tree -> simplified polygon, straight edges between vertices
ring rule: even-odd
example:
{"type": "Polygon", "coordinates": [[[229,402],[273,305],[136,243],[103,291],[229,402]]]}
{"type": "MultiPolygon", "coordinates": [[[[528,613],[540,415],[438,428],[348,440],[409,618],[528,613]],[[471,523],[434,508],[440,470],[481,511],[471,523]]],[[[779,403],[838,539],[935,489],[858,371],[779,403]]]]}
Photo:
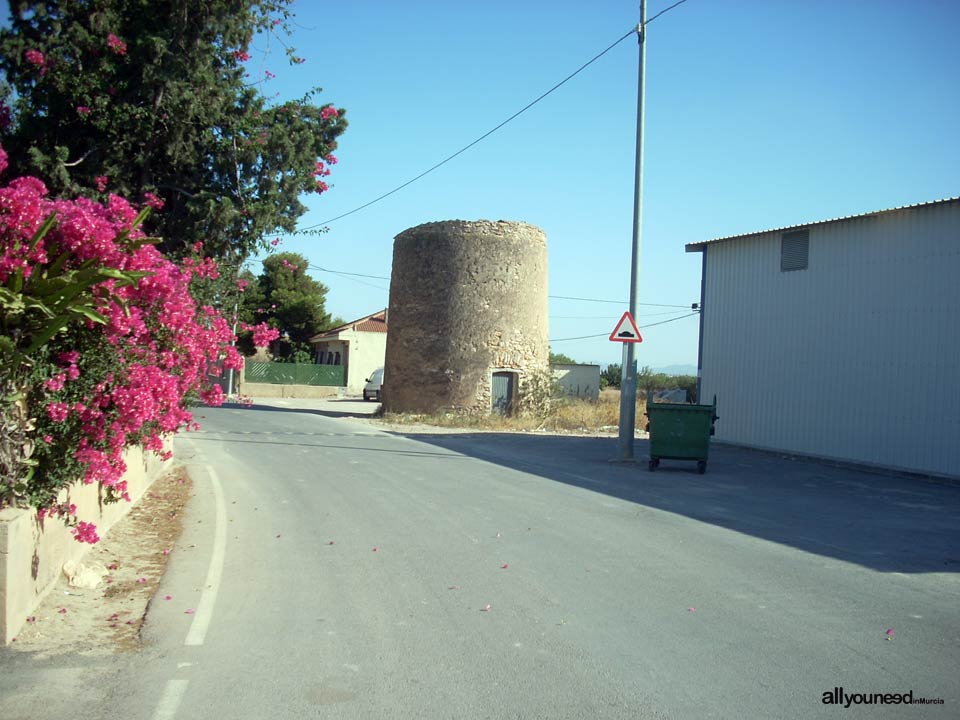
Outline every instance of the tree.
{"type": "Polygon", "coordinates": [[[564,354],[560,353],[555,353],[552,351],[550,351],[549,356],[549,364],[553,365],[556,364],[577,364],[577,362],[568,356],[564,354]]]}
{"type": "Polygon", "coordinates": [[[600,379],[601,388],[610,387],[620,388],[621,380],[622,368],[620,364],[609,364],[603,371],[601,374],[600,379]]]}
{"type": "MultiPolygon", "coordinates": [[[[309,356],[311,350],[309,338],[333,326],[330,314],[325,311],[326,286],[306,274],[308,259],[296,253],[279,253],[269,256],[263,263],[263,272],[254,280],[251,272],[240,276],[241,285],[245,281],[240,318],[242,326],[265,321],[280,332],[280,337],[271,344],[270,349],[275,357],[288,361],[309,356]]],[[[252,355],[252,347],[247,337],[241,337],[240,350],[252,355]]]]}
{"type": "MultiPolygon", "coordinates": [[[[311,90],[302,99],[270,105],[259,89],[273,74],[252,78],[245,69],[255,35],[285,31],[291,0],[166,0],[103,0],[98,2],[11,0],[9,27],[0,30],[0,71],[8,84],[9,106],[0,104],[0,131],[12,165],[44,181],[53,195],[70,198],[84,195],[104,200],[112,193],[165,208],[146,223],[146,232],[162,237],[161,249],[182,257],[196,241],[203,241],[208,256],[242,258],[262,247],[274,231],[292,231],[305,209],[299,199],[304,192],[324,192],[338,137],[346,127],[343,109],[313,103],[320,89],[311,90]]],[[[288,49],[289,63],[305,62],[288,49]]]]}

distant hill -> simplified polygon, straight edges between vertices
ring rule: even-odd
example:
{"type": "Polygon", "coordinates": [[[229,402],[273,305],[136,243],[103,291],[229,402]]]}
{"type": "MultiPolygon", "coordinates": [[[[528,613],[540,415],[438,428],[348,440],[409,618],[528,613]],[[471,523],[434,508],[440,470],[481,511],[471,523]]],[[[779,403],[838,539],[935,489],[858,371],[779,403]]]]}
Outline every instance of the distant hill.
{"type": "Polygon", "coordinates": [[[660,373],[673,376],[676,375],[683,375],[696,376],[697,372],[697,368],[695,365],[681,364],[677,364],[660,367],[652,368],[655,373],[660,373]]]}

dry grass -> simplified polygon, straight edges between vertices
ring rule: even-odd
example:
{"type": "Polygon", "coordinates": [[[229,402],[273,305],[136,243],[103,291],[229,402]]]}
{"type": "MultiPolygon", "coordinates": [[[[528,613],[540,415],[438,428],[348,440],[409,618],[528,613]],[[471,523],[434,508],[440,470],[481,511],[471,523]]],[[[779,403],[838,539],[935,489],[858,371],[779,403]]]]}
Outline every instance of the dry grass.
{"type": "MultiPolygon", "coordinates": [[[[447,413],[431,415],[399,414],[389,413],[382,417],[384,422],[393,425],[426,425],[438,427],[508,432],[524,432],[543,431],[593,434],[602,433],[617,434],[620,412],[620,391],[609,387],[601,392],[598,402],[574,398],[561,398],[553,400],[549,413],[542,415],[529,414],[506,417],[497,415],[481,416],[447,413]]],[[[646,404],[645,398],[638,398],[636,405],[636,425],[642,425],[646,404]]]]}

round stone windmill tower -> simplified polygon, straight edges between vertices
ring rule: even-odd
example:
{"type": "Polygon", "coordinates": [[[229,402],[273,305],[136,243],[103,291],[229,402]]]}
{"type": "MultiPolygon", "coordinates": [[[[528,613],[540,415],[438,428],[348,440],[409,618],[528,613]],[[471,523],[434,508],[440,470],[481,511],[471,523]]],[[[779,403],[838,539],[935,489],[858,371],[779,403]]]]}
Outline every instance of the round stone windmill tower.
{"type": "Polygon", "coordinates": [[[441,411],[476,413],[514,413],[523,403],[535,379],[549,372],[546,236],[541,229],[523,222],[459,221],[432,222],[406,230],[395,237],[383,393],[384,409],[389,412],[433,413],[441,411]]]}

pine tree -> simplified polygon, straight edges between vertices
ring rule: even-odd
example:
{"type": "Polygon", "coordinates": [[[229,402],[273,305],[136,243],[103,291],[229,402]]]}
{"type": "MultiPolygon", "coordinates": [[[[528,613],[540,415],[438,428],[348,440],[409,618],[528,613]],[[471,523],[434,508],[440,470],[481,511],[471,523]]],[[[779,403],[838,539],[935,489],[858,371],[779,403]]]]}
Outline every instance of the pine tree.
{"type": "MultiPolygon", "coordinates": [[[[253,281],[250,273],[241,276],[247,283],[243,295],[243,303],[240,314],[241,321],[246,324],[265,322],[280,331],[281,337],[271,345],[270,351],[277,359],[290,360],[311,356],[310,338],[336,324],[324,307],[328,288],[307,274],[308,260],[300,254],[285,252],[269,256],[263,263],[263,272],[253,281]]],[[[240,347],[243,352],[252,353],[252,346],[241,337],[240,347]]]]}

